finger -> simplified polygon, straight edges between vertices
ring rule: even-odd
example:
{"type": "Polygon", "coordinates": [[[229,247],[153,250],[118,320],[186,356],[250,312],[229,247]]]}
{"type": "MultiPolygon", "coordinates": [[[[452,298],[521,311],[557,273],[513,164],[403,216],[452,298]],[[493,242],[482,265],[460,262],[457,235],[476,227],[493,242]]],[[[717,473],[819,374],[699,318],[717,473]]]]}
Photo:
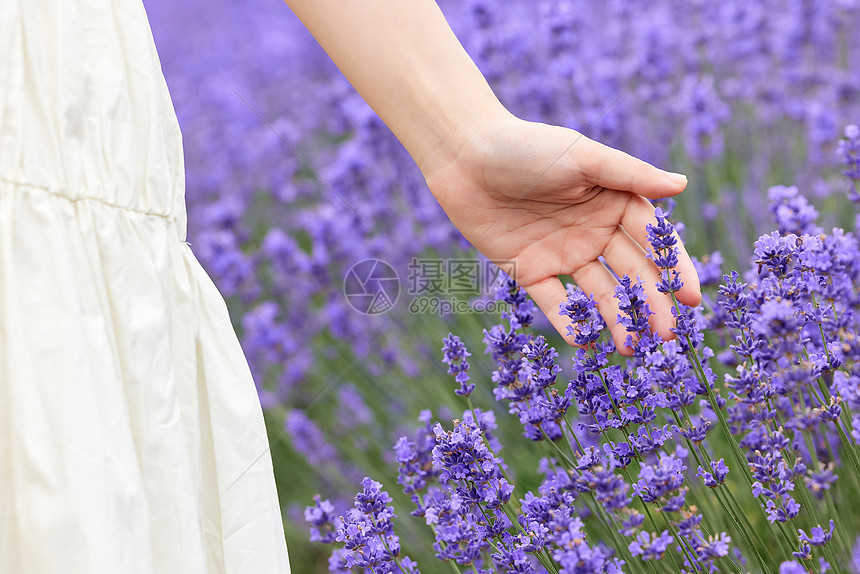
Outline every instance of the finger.
{"type": "Polygon", "coordinates": [[[651,330],[656,332],[665,340],[673,339],[674,335],[671,330],[675,325],[675,321],[672,311],[673,303],[669,295],[658,292],[657,285],[660,280],[659,268],[649,259],[641,246],[629,236],[623,228],[619,227],[610,239],[604,252],[604,256],[608,264],[617,275],[627,275],[632,281],[641,280],[647,299],[647,304],[652,314],[648,319],[651,330]]]}
{"type": "Polygon", "coordinates": [[[628,154],[581,136],[583,140],[574,145],[571,151],[583,177],[588,183],[607,188],[631,192],[652,199],[662,198],[676,195],[682,192],[687,184],[687,178],[683,175],[662,170],[628,154]]]}
{"type": "MultiPolygon", "coordinates": [[[[632,239],[636,241],[645,251],[651,248],[647,236],[647,224],[656,225],[655,209],[653,205],[643,198],[634,196],[629,200],[621,219],[621,224],[632,239]]],[[[676,231],[675,233],[678,250],[678,264],[676,268],[684,285],[676,294],[679,301],[689,306],[698,306],[701,302],[701,290],[698,276],[694,265],[688,254],[684,245],[676,231]]]]}
{"type": "Polygon", "coordinates": [[[617,299],[613,296],[618,283],[610,271],[600,261],[592,261],[581,268],[573,274],[573,279],[585,293],[593,296],[597,304],[598,309],[608,326],[614,343],[618,351],[622,354],[628,356],[632,356],[632,349],[626,346],[625,342],[629,334],[623,326],[618,323],[618,317],[621,313],[617,299]]]}
{"type": "Polygon", "coordinates": [[[567,328],[570,324],[570,319],[560,314],[560,305],[567,300],[567,292],[557,276],[551,276],[527,286],[522,286],[546,316],[554,327],[569,345],[576,346],[573,336],[568,334],[567,328]]]}

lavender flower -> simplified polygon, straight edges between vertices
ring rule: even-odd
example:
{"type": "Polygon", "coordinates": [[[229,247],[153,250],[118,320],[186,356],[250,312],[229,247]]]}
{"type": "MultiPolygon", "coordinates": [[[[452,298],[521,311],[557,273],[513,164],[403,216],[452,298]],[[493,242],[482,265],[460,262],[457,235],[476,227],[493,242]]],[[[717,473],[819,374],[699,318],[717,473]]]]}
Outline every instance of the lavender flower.
{"type": "Polygon", "coordinates": [[[363,489],[356,495],[354,506],[343,516],[335,517],[333,504],[315,495],[315,505],[305,509],[305,520],[311,524],[311,540],[329,544],[340,543],[341,547],[334,550],[329,561],[329,572],[351,572],[353,567],[395,574],[419,574],[417,564],[407,557],[400,555],[399,539],[393,532],[392,520],[395,516],[390,506],[392,499],[385,491],[381,490],[381,484],[366,477],[362,482],[363,489]]]}
{"type": "Polygon", "coordinates": [[[813,546],[822,546],[828,543],[832,538],[835,527],[835,522],[831,518],[829,525],[829,531],[825,531],[820,525],[816,526],[811,529],[811,536],[807,535],[802,529],[798,530],[801,543],[806,542],[813,546]]]}
{"type": "Polygon", "coordinates": [[[443,560],[452,560],[465,565],[479,562],[488,545],[488,540],[500,536],[511,525],[501,509],[510,499],[513,488],[504,477],[501,469],[503,462],[487,448],[482,430],[471,417],[464,416],[463,422],[455,421],[454,430],[446,431],[438,424],[433,428],[437,443],[433,450],[433,466],[440,470],[438,479],[443,487],[431,491],[423,510],[427,523],[435,527],[437,557],[443,560]]]}
{"type": "Polygon", "coordinates": [[[465,359],[471,355],[466,349],[460,338],[450,333],[443,341],[443,362],[449,365],[447,374],[455,376],[455,380],[461,387],[454,392],[461,396],[467,397],[475,390],[475,384],[468,384],[469,376],[468,374],[469,364],[465,359]]]}
{"type": "Polygon", "coordinates": [[[432,457],[432,451],[436,444],[435,436],[431,422],[432,416],[431,412],[424,410],[419,419],[425,425],[417,430],[412,440],[404,436],[399,438],[394,447],[398,464],[398,483],[403,486],[404,493],[412,496],[412,500],[420,507],[418,494],[423,493],[439,474],[438,469],[433,468],[432,457]]]}
{"type": "Polygon", "coordinates": [[[648,322],[648,317],[653,314],[646,302],[646,298],[643,286],[640,280],[633,282],[627,276],[621,278],[620,285],[616,287],[615,296],[618,301],[619,308],[624,314],[618,316],[618,323],[625,327],[629,334],[625,344],[638,353],[642,353],[653,348],[655,343],[649,329],[648,322]]]}
{"type": "Polygon", "coordinates": [[[724,482],[729,472],[729,470],[724,463],[724,459],[720,459],[719,461],[711,461],[710,464],[711,470],[707,471],[701,466],[699,466],[697,475],[703,478],[705,485],[711,488],[715,488],[724,482]]]}
{"type": "Polygon", "coordinates": [[[645,503],[659,503],[659,510],[663,512],[675,512],[684,507],[686,489],[682,487],[685,480],[683,472],[687,468],[681,459],[669,454],[661,453],[656,464],[645,465],[641,468],[639,481],[633,485],[633,492],[640,496],[645,503]]]}
{"type": "Polygon", "coordinates": [[[486,504],[487,508],[495,509],[509,501],[513,488],[501,474],[499,467],[501,460],[494,456],[485,446],[480,429],[467,422],[458,422],[452,431],[444,431],[440,423],[435,426],[436,444],[433,450],[433,464],[441,469],[439,480],[443,484],[453,481],[460,483],[467,483],[471,486],[460,493],[467,502],[486,504]]]}
{"type": "Polygon", "coordinates": [[[559,574],[602,573],[613,574],[622,572],[623,561],[611,558],[605,550],[599,547],[595,548],[588,545],[585,541],[585,536],[582,530],[583,523],[577,519],[573,519],[568,525],[567,529],[561,532],[556,541],[558,548],[553,554],[553,559],[560,564],[559,574]]]}
{"type": "Polygon", "coordinates": [[[668,530],[664,530],[659,535],[643,531],[639,533],[634,541],[630,543],[629,548],[630,552],[635,556],[641,556],[644,561],[660,559],[667,550],[674,539],[668,532],[668,530]]]}
{"type": "Polygon", "coordinates": [[[590,347],[598,340],[605,324],[597,311],[597,305],[592,296],[587,296],[583,291],[572,286],[568,286],[567,290],[568,296],[565,302],[560,305],[560,315],[565,315],[571,319],[571,323],[567,328],[569,335],[573,336],[576,344],[585,347],[590,347]]]}
{"type": "Polygon", "coordinates": [[[307,507],[304,514],[306,521],[311,524],[310,533],[310,540],[329,544],[333,543],[336,539],[337,531],[342,525],[342,520],[336,516],[334,506],[327,500],[322,500],[318,494],[314,496],[315,505],[307,507]]]}
{"type": "Polygon", "coordinates": [[[377,572],[402,573],[418,573],[417,565],[406,557],[400,558],[399,538],[393,532],[392,520],[395,516],[390,506],[392,500],[388,493],[381,489],[381,484],[366,477],[362,482],[363,490],[356,494],[354,507],[348,511],[337,531],[336,541],[343,544],[342,560],[347,568],[357,567],[377,572]]]}
{"type": "Polygon", "coordinates": [[[814,224],[818,217],[818,213],[805,197],[799,194],[797,187],[775,186],[768,189],[768,199],[770,203],[770,211],[774,218],[779,232],[784,235],[791,234],[801,235],[806,234],[817,234],[821,232],[821,228],[814,224]]]}
{"type": "Polygon", "coordinates": [[[860,190],[857,185],[860,184],[860,129],[856,124],[851,124],[846,127],[844,131],[844,139],[839,140],[836,151],[840,160],[845,168],[844,173],[853,185],[852,189],[849,195],[852,201],[860,201],[860,190]]]}

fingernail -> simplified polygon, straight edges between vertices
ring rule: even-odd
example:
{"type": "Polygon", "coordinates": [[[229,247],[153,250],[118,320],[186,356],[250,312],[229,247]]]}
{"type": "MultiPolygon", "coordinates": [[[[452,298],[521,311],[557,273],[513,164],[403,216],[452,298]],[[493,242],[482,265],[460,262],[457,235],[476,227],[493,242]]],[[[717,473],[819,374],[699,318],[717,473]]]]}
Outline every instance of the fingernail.
{"type": "Polygon", "coordinates": [[[672,184],[677,185],[686,185],[687,181],[687,177],[685,175],[677,173],[663,171],[665,176],[672,184]]]}

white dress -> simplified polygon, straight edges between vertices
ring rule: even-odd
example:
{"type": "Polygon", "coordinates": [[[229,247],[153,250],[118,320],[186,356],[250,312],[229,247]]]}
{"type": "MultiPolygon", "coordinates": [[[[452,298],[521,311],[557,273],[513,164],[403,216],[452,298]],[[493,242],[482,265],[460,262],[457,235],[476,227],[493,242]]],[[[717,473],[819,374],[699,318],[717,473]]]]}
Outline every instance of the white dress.
{"type": "Polygon", "coordinates": [[[251,375],[222,298],[185,241],[184,169],[181,136],[141,0],[0,0],[0,571],[4,574],[108,574],[289,573],[285,541],[262,414],[251,375]]]}

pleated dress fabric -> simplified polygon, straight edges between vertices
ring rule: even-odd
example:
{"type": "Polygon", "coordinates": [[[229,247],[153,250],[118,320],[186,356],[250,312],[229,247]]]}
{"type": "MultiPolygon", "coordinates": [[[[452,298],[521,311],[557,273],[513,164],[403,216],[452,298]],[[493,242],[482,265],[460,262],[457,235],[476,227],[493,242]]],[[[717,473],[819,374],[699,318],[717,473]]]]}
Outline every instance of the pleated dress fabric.
{"type": "Polygon", "coordinates": [[[109,574],[288,573],[289,564],[263,418],[251,374],[221,296],[185,241],[184,165],[180,132],[141,0],[0,0],[0,572],[7,574],[109,574]]]}

